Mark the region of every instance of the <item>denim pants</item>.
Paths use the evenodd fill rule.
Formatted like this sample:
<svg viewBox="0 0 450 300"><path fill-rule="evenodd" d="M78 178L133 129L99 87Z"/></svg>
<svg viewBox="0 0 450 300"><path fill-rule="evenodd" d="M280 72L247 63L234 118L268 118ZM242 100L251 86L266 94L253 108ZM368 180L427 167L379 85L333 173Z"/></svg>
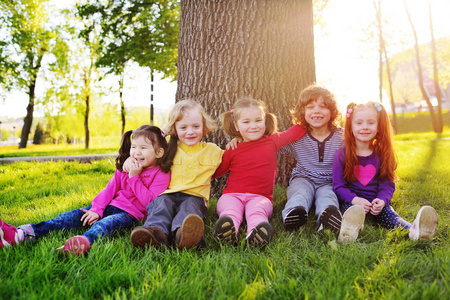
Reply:
<svg viewBox="0 0 450 300"><path fill-rule="evenodd" d="M378 224L387 229L393 229L398 227L402 227L408 231L412 225L399 216L391 206L385 206L379 214L375 216L370 213L366 214L366 218L373 221ZM348 208L353 205L350 203L341 203L341 210L343 214Z"/></svg>
<svg viewBox="0 0 450 300"><path fill-rule="evenodd" d="M115 231L119 229L135 226L137 224L138 220L126 212L116 207L108 205L103 212L103 217L101 218L91 226L87 225L85 227L89 229L83 234L89 241L91 245L97 240L99 236L106 236L110 235ZM85 214L80 208L60 214L60 215L53 219L35 224L31 224L36 238L44 237L52 231L63 230L63 229L68 230L83 227L83 223L80 218ZM93 206L88 206L83 209L88 210Z"/></svg>
<svg viewBox="0 0 450 300"><path fill-rule="evenodd" d="M148 215L144 226L155 226L159 228L170 238L183 223L184 219L190 214L195 214L204 219L206 212L206 206L203 198L180 192L175 192L177 193L163 194L154 199L147 207Z"/></svg>
<svg viewBox="0 0 450 300"><path fill-rule="evenodd" d="M303 206L308 213L314 203L315 207L315 213L318 224L320 216L326 207L332 205L339 209L339 202L337 197L332 188L332 184L324 184L316 185L312 180L305 178L299 177L292 180L287 190L287 202L282 213L283 221L289 209L298 206Z"/></svg>

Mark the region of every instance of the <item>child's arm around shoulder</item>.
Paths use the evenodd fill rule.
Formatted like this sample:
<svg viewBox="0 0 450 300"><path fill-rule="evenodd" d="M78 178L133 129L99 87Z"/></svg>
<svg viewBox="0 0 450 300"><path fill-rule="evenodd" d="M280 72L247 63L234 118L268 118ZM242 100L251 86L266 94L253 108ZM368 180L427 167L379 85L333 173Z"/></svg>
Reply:
<svg viewBox="0 0 450 300"><path fill-rule="evenodd" d="M295 124L287 130L286 131L274 134L272 137L277 137L277 148L279 149L299 139L304 136L307 132L307 130L302 126L298 124Z"/></svg>

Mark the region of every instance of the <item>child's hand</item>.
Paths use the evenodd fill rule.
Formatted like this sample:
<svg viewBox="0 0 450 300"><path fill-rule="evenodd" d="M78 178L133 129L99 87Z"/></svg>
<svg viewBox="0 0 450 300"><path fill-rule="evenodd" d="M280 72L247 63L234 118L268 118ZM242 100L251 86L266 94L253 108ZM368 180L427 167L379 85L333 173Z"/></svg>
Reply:
<svg viewBox="0 0 450 300"><path fill-rule="evenodd" d="M370 212L372 207L372 203L371 203L367 200L363 198L359 197L354 197L351 203L354 205L359 205L363 207L365 211L366 214Z"/></svg>
<svg viewBox="0 0 450 300"><path fill-rule="evenodd" d="M382 210L385 206L385 201L378 198L377 198L372 201L372 207L370 211L371 214L374 215L378 215Z"/></svg>
<svg viewBox="0 0 450 300"><path fill-rule="evenodd" d="M131 162L129 170L129 176L130 178L136 175L138 175L142 172L143 168L143 166L139 163L135 162Z"/></svg>
<svg viewBox="0 0 450 300"><path fill-rule="evenodd" d="M233 138L226 146L226 150L229 150L231 148L233 150L237 148L238 143L242 142L242 139L240 138Z"/></svg>
<svg viewBox="0 0 450 300"><path fill-rule="evenodd" d="M92 225L100 219L100 216L96 213L92 211L83 209L81 207L81 209L85 214L81 217L80 221L82 221L84 226L87 224L91 226Z"/></svg>
<svg viewBox="0 0 450 300"><path fill-rule="evenodd" d="M133 162L131 157L128 157L124 163L122 167L123 172L128 173L129 173L130 169L131 169L131 165Z"/></svg>

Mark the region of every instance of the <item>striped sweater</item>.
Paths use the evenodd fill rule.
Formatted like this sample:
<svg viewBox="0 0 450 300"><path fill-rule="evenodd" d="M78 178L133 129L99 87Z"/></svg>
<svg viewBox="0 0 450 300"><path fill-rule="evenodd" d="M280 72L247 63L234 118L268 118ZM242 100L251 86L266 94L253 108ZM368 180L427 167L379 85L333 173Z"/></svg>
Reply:
<svg viewBox="0 0 450 300"><path fill-rule="evenodd" d="M338 128L338 130L332 133L322 142L319 141L313 137L310 133L280 149L280 153L285 152L291 153L297 162L295 167L292 172L291 181L295 178L301 177L310 179L312 181L317 185L324 184L332 184L332 174L334 155L336 151L344 145L343 137L344 131L342 128Z"/></svg>

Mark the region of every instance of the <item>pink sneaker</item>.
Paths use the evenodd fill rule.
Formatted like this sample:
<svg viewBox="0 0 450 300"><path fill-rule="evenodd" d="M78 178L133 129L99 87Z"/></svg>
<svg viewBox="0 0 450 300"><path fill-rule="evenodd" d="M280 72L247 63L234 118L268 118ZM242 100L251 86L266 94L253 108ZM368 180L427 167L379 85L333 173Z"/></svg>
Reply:
<svg viewBox="0 0 450 300"><path fill-rule="evenodd" d="M13 244L18 244L19 242L19 234L17 228L11 225L4 222L0 219L0 248L9 247Z"/></svg>
<svg viewBox="0 0 450 300"><path fill-rule="evenodd" d="M76 256L80 256L85 255L88 250L90 246L89 240L84 236L76 236L69 238L64 245L55 250L66 255L67 256L72 255Z"/></svg>

